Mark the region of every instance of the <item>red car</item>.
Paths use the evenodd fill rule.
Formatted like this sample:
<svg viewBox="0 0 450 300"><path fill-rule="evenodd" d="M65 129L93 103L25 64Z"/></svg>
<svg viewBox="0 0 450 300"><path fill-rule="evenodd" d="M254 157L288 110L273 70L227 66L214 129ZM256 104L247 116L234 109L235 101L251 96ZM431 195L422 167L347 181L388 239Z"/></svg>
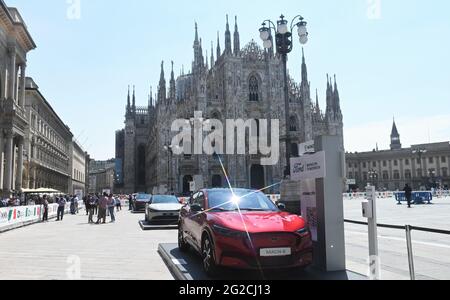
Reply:
<svg viewBox="0 0 450 300"><path fill-rule="evenodd" d="M312 263L313 255L311 234L304 219L298 216L284 212L266 197L263 193L251 190L239 189L232 191L228 189L207 189L194 194L188 203L181 209L178 239L179 249L183 252L188 251L191 247L202 255L204 271L210 275L216 275L218 267L228 267L253 270L264 269L280 269L297 267L304 268Z"/></svg>

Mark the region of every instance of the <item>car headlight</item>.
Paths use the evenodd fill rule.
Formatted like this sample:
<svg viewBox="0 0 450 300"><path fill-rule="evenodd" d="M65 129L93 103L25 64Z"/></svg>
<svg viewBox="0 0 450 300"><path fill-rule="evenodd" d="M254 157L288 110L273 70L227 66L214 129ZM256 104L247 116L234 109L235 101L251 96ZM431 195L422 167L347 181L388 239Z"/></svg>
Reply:
<svg viewBox="0 0 450 300"><path fill-rule="evenodd" d="M245 232L237 231L217 225L213 225L213 228L214 232L221 236L237 238L235 237L243 237L246 235Z"/></svg>

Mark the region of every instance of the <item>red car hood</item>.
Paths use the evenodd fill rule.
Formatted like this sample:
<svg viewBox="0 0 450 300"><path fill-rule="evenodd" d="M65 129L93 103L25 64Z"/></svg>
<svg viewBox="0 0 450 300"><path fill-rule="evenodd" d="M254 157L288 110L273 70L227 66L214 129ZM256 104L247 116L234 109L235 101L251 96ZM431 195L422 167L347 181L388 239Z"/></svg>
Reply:
<svg viewBox="0 0 450 300"><path fill-rule="evenodd" d="M305 227L306 223L304 219L296 215L294 215L284 212L247 212L243 211L241 215L239 212L224 212L212 213L213 221L216 225L222 226L233 230L245 232L247 228L249 233L280 232L294 232Z"/></svg>

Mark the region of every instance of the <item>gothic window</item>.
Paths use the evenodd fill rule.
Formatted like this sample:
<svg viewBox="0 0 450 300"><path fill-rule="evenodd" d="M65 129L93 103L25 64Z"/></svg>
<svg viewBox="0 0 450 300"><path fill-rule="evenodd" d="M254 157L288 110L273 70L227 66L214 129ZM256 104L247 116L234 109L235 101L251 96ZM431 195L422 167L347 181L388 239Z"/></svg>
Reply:
<svg viewBox="0 0 450 300"><path fill-rule="evenodd" d="M291 133L292 132L296 132L298 131L297 122L297 118L295 116L291 116L290 119L289 123Z"/></svg>
<svg viewBox="0 0 450 300"><path fill-rule="evenodd" d="M257 102L260 100L259 97L259 84L258 80L255 76L251 76L249 80L249 101L253 102Z"/></svg>

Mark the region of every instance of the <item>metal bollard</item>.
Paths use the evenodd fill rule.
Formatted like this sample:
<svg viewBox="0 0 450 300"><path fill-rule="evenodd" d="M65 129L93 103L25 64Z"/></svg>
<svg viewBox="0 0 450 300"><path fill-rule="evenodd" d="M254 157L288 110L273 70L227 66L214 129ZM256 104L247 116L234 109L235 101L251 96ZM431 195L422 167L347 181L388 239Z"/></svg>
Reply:
<svg viewBox="0 0 450 300"><path fill-rule="evenodd" d="M408 258L409 264L410 276L411 280L416 280L415 275L414 262L414 258L412 245L412 241L411 232L412 230L410 225L407 225L406 228L406 238L407 242Z"/></svg>

